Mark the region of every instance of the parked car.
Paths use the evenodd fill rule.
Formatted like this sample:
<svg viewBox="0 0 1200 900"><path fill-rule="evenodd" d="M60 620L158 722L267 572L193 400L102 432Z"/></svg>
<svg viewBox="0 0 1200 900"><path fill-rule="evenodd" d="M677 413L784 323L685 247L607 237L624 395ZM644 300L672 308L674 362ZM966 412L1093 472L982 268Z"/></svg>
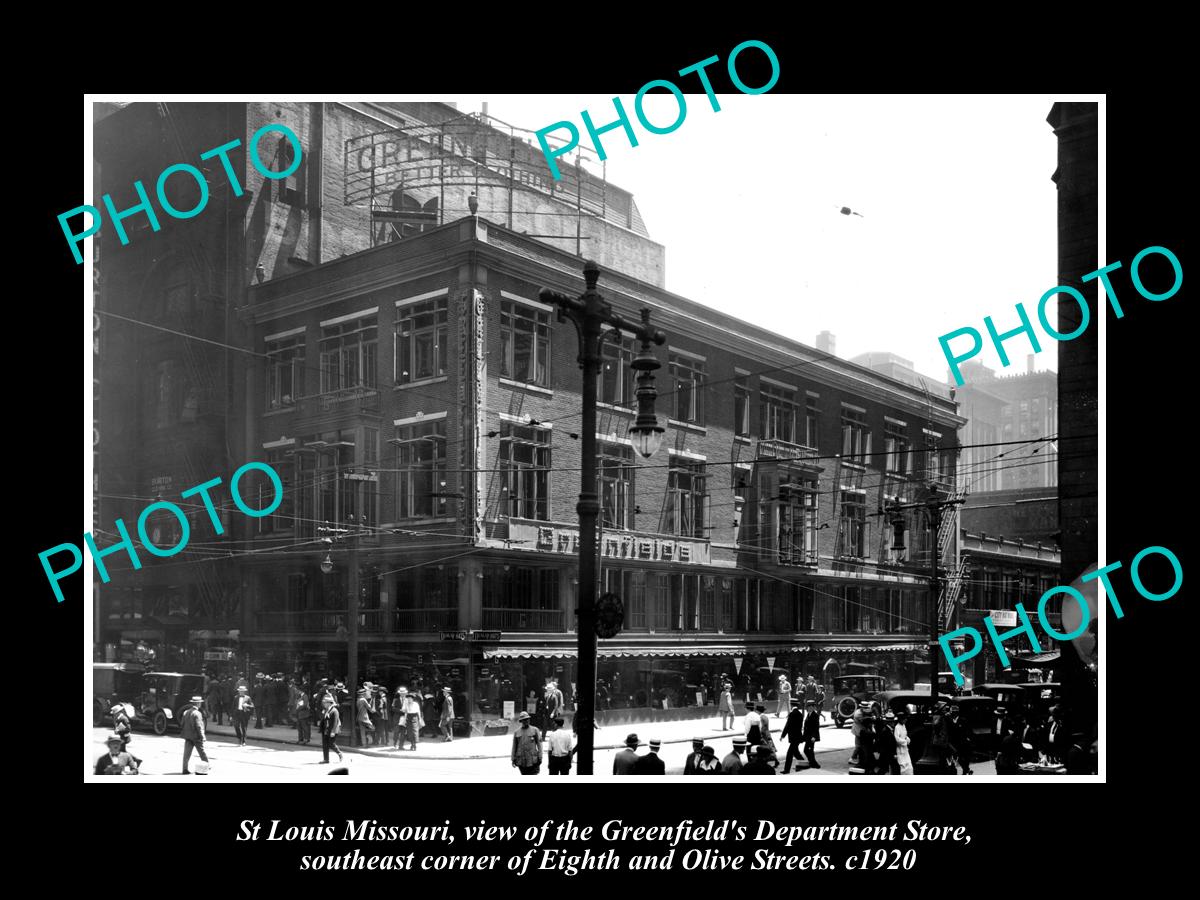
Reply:
<svg viewBox="0 0 1200 900"><path fill-rule="evenodd" d="M99 727L106 721L111 721L110 711L114 701L114 694L117 701L136 704L141 697L144 668L140 663L93 663L93 725Z"/></svg>
<svg viewBox="0 0 1200 900"><path fill-rule="evenodd" d="M136 704L137 714L133 723L151 726L156 735L164 735L171 724L178 728L180 713L194 695L204 696L205 676L197 673L154 672L143 675L143 688L140 702Z"/></svg>
<svg viewBox="0 0 1200 900"><path fill-rule="evenodd" d="M873 700L882 712L890 709L894 714L904 710L909 714L906 726L910 740L909 755L914 764L922 757L928 739L932 710L938 702L949 702L954 698L945 694L939 694L934 698L929 692L903 691L887 691L876 694Z"/></svg>
<svg viewBox="0 0 1200 900"><path fill-rule="evenodd" d="M832 683L832 714L836 727L840 728L850 719L861 701L873 701L884 688L884 677L873 674L859 675L836 676Z"/></svg>
<svg viewBox="0 0 1200 900"><path fill-rule="evenodd" d="M995 731L996 720L995 709L997 703L995 698L979 694L955 697L953 701L958 705L961 717L971 730L974 753L985 758L992 758L998 746L998 740Z"/></svg>
<svg viewBox="0 0 1200 900"><path fill-rule="evenodd" d="M1028 698L1028 692L1019 685L1003 683L987 683L975 687L974 695L990 697L995 701L996 706L1004 706L1009 714L1024 711Z"/></svg>

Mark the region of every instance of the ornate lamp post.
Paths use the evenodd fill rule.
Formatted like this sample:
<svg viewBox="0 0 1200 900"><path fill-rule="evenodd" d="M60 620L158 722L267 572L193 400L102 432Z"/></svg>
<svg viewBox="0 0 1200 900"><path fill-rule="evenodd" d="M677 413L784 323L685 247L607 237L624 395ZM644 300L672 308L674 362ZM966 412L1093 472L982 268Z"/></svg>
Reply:
<svg viewBox="0 0 1200 900"><path fill-rule="evenodd" d="M598 556L597 519L600 508L597 491L596 436L596 386L602 360L601 347L604 324L632 335L641 341L640 352L631 365L637 372L638 415L628 431L635 450L644 458L650 458L660 446L664 429L657 422L654 407L657 394L652 373L662 366L652 353L651 344L663 345L666 335L650 327L650 310L642 308L640 324L631 322L613 311L596 288L600 272L596 262L588 260L584 266L586 290L579 298L571 298L545 288L538 293L540 301L557 306L559 320L571 320L579 336L579 364L583 373L581 443L582 463L581 490L577 507L580 525L580 555L578 611L578 664L576 694L575 729L578 735L577 774L592 775L593 767L597 618L596 601Z"/></svg>

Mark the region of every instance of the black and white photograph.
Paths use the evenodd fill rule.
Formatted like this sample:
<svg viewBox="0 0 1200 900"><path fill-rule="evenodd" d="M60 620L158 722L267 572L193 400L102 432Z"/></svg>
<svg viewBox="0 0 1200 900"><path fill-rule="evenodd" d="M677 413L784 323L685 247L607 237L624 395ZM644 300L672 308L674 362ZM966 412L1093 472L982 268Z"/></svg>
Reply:
<svg viewBox="0 0 1200 900"><path fill-rule="evenodd" d="M44 594L85 590L90 661L85 775L288 782L339 774L374 783L755 774L816 783L854 778L1096 776L1101 770L1099 528L1098 329L1110 296L1098 277L1100 96L783 95L746 82L714 94L684 81L628 97L556 94L363 99L92 96L88 205L61 217L64 247L91 270L91 532L43 556ZM1161 247L1104 275L1125 304L1169 296L1176 258ZM1148 596L1171 590L1170 552L1138 560Z"/></svg>

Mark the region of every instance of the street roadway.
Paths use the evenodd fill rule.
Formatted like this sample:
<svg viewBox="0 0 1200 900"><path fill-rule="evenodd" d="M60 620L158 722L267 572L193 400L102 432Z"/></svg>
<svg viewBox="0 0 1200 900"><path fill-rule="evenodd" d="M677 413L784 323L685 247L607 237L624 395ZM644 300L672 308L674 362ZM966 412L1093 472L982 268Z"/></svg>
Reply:
<svg viewBox="0 0 1200 900"><path fill-rule="evenodd" d="M210 776L187 776L187 780L254 782L286 782L321 779L339 766L335 755L328 766L322 760L319 735L315 735L315 743L306 746L250 739L246 746L239 746L232 738L211 735L204 745L212 763ZM491 781L523 778L506 758L429 758L419 753L409 757L405 751L357 752L343 747L346 768L351 778L372 782L405 781L415 777L423 781ZM138 731L130 742L129 750L143 761L139 774L154 778L182 778L183 740L176 734L160 736ZM852 746L849 730L823 729L818 759L822 769L793 771L788 779L811 781L844 780L848 775L848 760ZM668 775L680 775L691 746L689 741L665 744L661 752ZM93 773L96 760L107 751L103 742L109 729L92 728L85 763L87 773ZM610 777L615 750L608 749L595 751L594 771ZM719 757L732 749L728 736L710 740ZM981 762L974 765L979 777L994 775L994 764ZM544 765L540 777L549 777ZM198 755L192 754L193 767Z"/></svg>

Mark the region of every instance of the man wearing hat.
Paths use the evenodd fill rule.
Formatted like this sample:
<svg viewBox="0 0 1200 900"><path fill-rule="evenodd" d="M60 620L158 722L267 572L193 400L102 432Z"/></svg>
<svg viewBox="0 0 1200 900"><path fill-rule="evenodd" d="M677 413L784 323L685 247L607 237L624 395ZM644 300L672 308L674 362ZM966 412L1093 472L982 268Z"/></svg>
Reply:
<svg viewBox="0 0 1200 900"><path fill-rule="evenodd" d="M250 695L249 690L245 685L237 685L236 694L230 709L236 735L240 746L244 746L246 742L246 733L250 717L255 707Z"/></svg>
<svg viewBox="0 0 1200 900"><path fill-rule="evenodd" d="M527 711L521 711L519 718L519 726L513 737L512 756L512 765L518 768L522 775L536 775L540 773L541 762L542 734L531 722L531 717Z"/></svg>
<svg viewBox="0 0 1200 900"><path fill-rule="evenodd" d="M858 765L861 759L860 751L861 745L861 737L864 725L864 717L871 712L872 708L870 702L865 700L860 702L851 717L851 733L854 740L855 749L849 760L849 765L853 766Z"/></svg>
<svg viewBox="0 0 1200 900"><path fill-rule="evenodd" d="M789 742L782 774L789 774L793 759L798 760L801 756L799 746L803 736L803 725L804 715L799 697L790 701L791 709L780 733L780 740L787 738Z"/></svg>
<svg viewBox="0 0 1200 900"><path fill-rule="evenodd" d="M635 763L631 775L665 775L665 764L658 754L661 747L661 739L654 738L649 741L649 752L639 757Z"/></svg>
<svg viewBox="0 0 1200 900"><path fill-rule="evenodd" d="M406 732L406 722L405 707L407 696L407 688L401 685L394 693L391 705L393 728L393 749L400 749Z"/></svg>
<svg viewBox="0 0 1200 900"><path fill-rule="evenodd" d="M442 686L442 701L439 719L439 727L442 733L442 740L445 742L453 740L452 728L455 715L454 705L452 692L450 686Z"/></svg>
<svg viewBox="0 0 1200 900"><path fill-rule="evenodd" d="M311 736L311 715L310 700L307 685L299 686L293 685L293 693L292 706L297 729L297 744L309 744Z"/></svg>
<svg viewBox="0 0 1200 900"><path fill-rule="evenodd" d="M770 765L771 749L764 745L758 745L755 749L755 757L740 768L739 775L768 775L772 776L776 774L775 769Z"/></svg>
<svg viewBox="0 0 1200 900"><path fill-rule="evenodd" d="M366 682L357 692L355 724L358 746L368 746L370 742L370 736L374 730L374 726L371 720L371 709L370 682Z"/></svg>
<svg viewBox="0 0 1200 900"><path fill-rule="evenodd" d="M876 720L874 730L874 750L876 774L883 775L899 775L899 769L897 758L898 747L894 737L893 729L896 723L896 716L889 708L880 719Z"/></svg>
<svg viewBox="0 0 1200 900"><path fill-rule="evenodd" d="M181 715L180 722L181 735L184 741L184 748L182 768L182 775L190 774L189 767L189 761L194 749L198 753L200 758L206 765L209 761L204 748L205 735L203 718L199 708L204 699L197 694L191 698Z"/></svg>
<svg viewBox="0 0 1200 900"><path fill-rule="evenodd" d="M722 680L720 690L718 705L718 710L721 716L721 730L731 729L734 724L734 713L730 682L727 680Z"/></svg>
<svg viewBox="0 0 1200 900"><path fill-rule="evenodd" d="M733 740L733 750L721 760L721 773L725 775L738 775L744 764L741 755L746 750L747 744L745 737L735 737Z"/></svg>
<svg viewBox="0 0 1200 900"><path fill-rule="evenodd" d="M821 713L819 704L817 700L805 700L806 709L802 726L802 735L804 742L804 753L810 768L820 768L815 755L815 743L820 740L820 725Z"/></svg>
<svg viewBox="0 0 1200 900"><path fill-rule="evenodd" d="M787 677L786 673L779 675L777 690L777 707L775 715L776 718L790 715L790 710L793 704L791 696L792 690L792 686Z"/></svg>
<svg viewBox="0 0 1200 900"><path fill-rule="evenodd" d="M113 775L138 774L139 761L124 749L124 742L121 735L114 732L109 734L106 740L107 752L97 760L94 775Z"/></svg>
<svg viewBox="0 0 1200 900"><path fill-rule="evenodd" d="M321 699L323 708L319 724L322 737L323 762L329 764L329 753L331 749L337 754L339 763L343 762L343 754L336 742L341 723L340 712L334 697L328 694Z"/></svg>
<svg viewBox="0 0 1200 900"><path fill-rule="evenodd" d="M690 775L703 774L697 769L702 759L702 752L704 744L703 738L696 738L692 739L692 751L686 759L683 774Z"/></svg>
<svg viewBox="0 0 1200 900"><path fill-rule="evenodd" d="M630 733L625 740L625 747L614 756L613 769L613 775L634 775L634 767L639 758L636 750L640 745L637 733Z"/></svg>
<svg viewBox="0 0 1200 900"><path fill-rule="evenodd" d="M995 710L1000 731L997 753L995 759L995 775L1019 775L1019 766L1021 754L1021 741L1007 717L1005 707L997 706Z"/></svg>

